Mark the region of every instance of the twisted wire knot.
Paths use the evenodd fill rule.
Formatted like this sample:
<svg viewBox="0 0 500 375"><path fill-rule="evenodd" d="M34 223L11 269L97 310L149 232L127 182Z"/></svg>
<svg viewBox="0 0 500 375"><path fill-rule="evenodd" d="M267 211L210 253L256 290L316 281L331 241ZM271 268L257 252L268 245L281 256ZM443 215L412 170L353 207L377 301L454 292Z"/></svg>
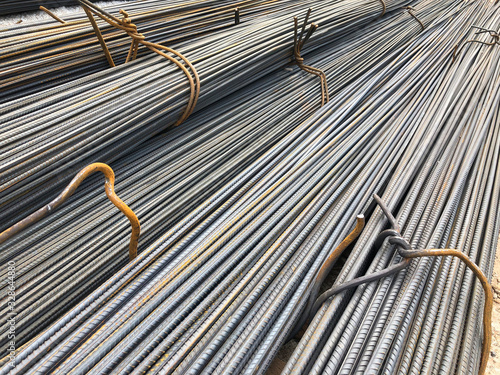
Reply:
<svg viewBox="0 0 500 375"><path fill-rule="evenodd" d="M407 7L402 8L408 10L408 12L420 25L423 31L424 29L425 31L425 25L421 21L416 15L414 12L415 10L416 9L411 6L407 6Z"/></svg>
<svg viewBox="0 0 500 375"><path fill-rule="evenodd" d="M363 284L373 282L394 274L406 268L410 263L411 259L425 257L434 257L451 256L459 258L475 275L481 283L485 294L485 304L483 312L483 327L484 333L479 374L483 375L485 372L491 345L491 317L493 302L493 291L488 279L477 265L464 253L455 249L412 249L411 245L401 234L401 229L396 220L389 209L378 195L374 194L374 199L390 223L392 228L382 231L377 237L374 243L375 248L382 248L382 245L387 238L391 245L395 245L398 254L402 259L399 263L393 264L382 270L352 279L344 283L335 285L318 297L310 311L308 321L311 321L316 313L325 301L332 296Z"/></svg>
<svg viewBox="0 0 500 375"><path fill-rule="evenodd" d="M485 303L483 311L483 338L480 367L478 373L481 375L485 374L487 364L491 346L492 335L491 326L491 321L493 302L493 290L487 278L479 267L464 253L456 249L412 249L410 243L403 238L400 233L400 229L394 217L389 209L378 195L374 194L374 199L382 210L394 229L390 229L382 232L378 237L376 243L380 244L380 238L383 242L384 233L393 232L388 235L390 243L397 246L398 253L404 260L398 264L403 266L409 263L411 259L425 257L433 257L452 256L460 259L471 270L481 283L485 294ZM372 274L372 277L388 276L392 268L397 270L397 264L378 273L378 275Z"/></svg>
<svg viewBox="0 0 500 375"><path fill-rule="evenodd" d="M496 32L491 32L490 34L495 40L494 44L495 43L500 45L500 34Z"/></svg>
<svg viewBox="0 0 500 375"><path fill-rule="evenodd" d="M298 65L303 63L304 62L304 58L303 58L299 55L296 54L294 57L296 62L297 62Z"/></svg>

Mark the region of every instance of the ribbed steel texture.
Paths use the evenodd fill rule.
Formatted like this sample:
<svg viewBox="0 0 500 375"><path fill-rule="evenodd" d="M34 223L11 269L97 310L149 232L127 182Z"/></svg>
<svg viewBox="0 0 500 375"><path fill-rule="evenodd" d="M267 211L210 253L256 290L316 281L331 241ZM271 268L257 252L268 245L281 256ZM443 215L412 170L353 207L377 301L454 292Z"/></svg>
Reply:
<svg viewBox="0 0 500 375"><path fill-rule="evenodd" d="M34 206L42 203L37 196L39 192L61 188L71 179L75 171L94 161L108 162L126 153L150 137L175 124L184 111L189 92L187 79L180 69L169 64L162 56L147 56L133 62L64 84L48 90L0 105L0 120L4 125L1 130L0 161L0 205L2 212L0 227L5 228L14 218L11 213L27 214ZM290 60L293 41L293 15L305 15L307 5L314 3L313 19L321 24L309 46L312 51L335 37L339 37L351 30L380 17L381 4L375 3L361 7L350 1L302 2L255 23L243 24L229 30L215 33L192 43L187 42L179 49L196 67L201 79L201 89L196 111L203 109L218 100L278 69ZM406 4L404 0L387 1L387 10ZM27 197L27 191L35 193Z"/></svg>
<svg viewBox="0 0 500 375"><path fill-rule="evenodd" d="M81 10L73 14L61 16L64 24L52 19L48 21L16 24L8 26L0 35L0 104L31 94L102 71L110 66L107 61L86 14ZM113 5L102 8L116 16L121 8L125 9L142 34L152 42L163 43L171 47L182 41L188 40L192 44L195 38L220 30L229 29L235 26L235 9L238 8L240 13L240 23L247 23L256 17L260 17L281 10L296 2L280 0L244 0L240 1L228 0L177 0L168 2L157 0L132 1L121 6ZM118 65L124 63L130 44L130 37L123 32L114 28L98 18L97 23L112 55L114 61ZM139 52L139 56L152 53L143 47Z"/></svg>
<svg viewBox="0 0 500 375"><path fill-rule="evenodd" d="M317 79L302 72L295 67L267 76L236 95L195 116L180 128L147 142L137 151L111 164L117 175L120 194L136 211L142 223L141 250L212 193L287 134L319 106L319 91ZM94 183L83 188L66 208L0 247L3 261L13 260L27 267L18 273L23 276L18 282L27 293L19 296L19 307L26 306L25 312L19 316L18 339L25 330L29 339L55 319L56 315L71 307L83 294L87 294L127 261L128 223L119 213L111 209L102 195L100 178L96 177ZM385 19L348 36L340 43L332 43L313 53L305 55L310 63L323 69L329 78L330 92L334 94L370 70L382 67L394 58L396 52L420 32L419 26L406 11L399 11ZM423 4L418 7L427 23L439 16L452 2L435 5ZM65 280L64 271L58 271L62 262L68 262L68 267L75 267L73 279ZM35 290L30 287L38 284L38 278L53 274L52 281ZM397 43L386 49L387 55L374 53L384 44L396 37ZM347 50L365 51L350 59L350 65L344 64ZM36 259L29 255L35 248L38 255ZM399 28L405 29L405 37L399 32L393 33ZM97 270L96 264L106 264L105 268ZM28 326L21 323L26 320L32 322ZM150 186L146 181L158 181ZM40 311L36 306L46 306ZM66 259L70 253L73 260Z"/></svg>
<svg viewBox="0 0 500 375"><path fill-rule="evenodd" d="M15 0L0 0L0 17L13 14L26 12L38 10L40 6L48 8L54 8L72 6L77 6L79 5L77 0L21 0L23 1ZM107 1L105 0L99 0L102 1Z"/></svg>

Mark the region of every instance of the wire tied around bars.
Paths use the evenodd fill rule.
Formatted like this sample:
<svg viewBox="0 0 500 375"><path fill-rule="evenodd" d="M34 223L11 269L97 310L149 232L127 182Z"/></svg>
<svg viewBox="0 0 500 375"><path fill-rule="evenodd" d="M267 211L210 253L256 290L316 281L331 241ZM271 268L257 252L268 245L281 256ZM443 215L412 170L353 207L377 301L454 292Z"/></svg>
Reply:
<svg viewBox="0 0 500 375"><path fill-rule="evenodd" d="M458 258L463 261L479 280L485 293L485 303L483 313L483 325L484 335L483 339L479 375L484 375L485 373L491 346L491 339L492 335L491 326L491 321L493 302L493 290L487 278L482 271L467 255L460 251L455 249L412 249L410 243L402 237L400 228L396 220L388 208L379 196L374 193L374 198L377 203L391 224L392 228L382 231L378 236L374 243L375 248L380 248L387 238L389 243L396 246L397 252L403 259L402 261L377 272L353 279L343 284L337 284L320 296L316 301L312 309L309 318L310 322L314 316L324 302L333 295L368 282L372 282L396 273L407 267L413 258L447 256L453 256Z"/></svg>
<svg viewBox="0 0 500 375"><path fill-rule="evenodd" d="M63 19L59 17L48 9L43 6L40 6L39 9L47 14L55 20L61 23L62 24L67 24L67 22L63 20Z"/></svg>
<svg viewBox="0 0 500 375"><path fill-rule="evenodd" d="M298 21L297 17L294 17L294 48L293 52L295 61L297 65L301 69L308 73L318 76L320 78L321 90L321 106L322 106L329 101L329 97L327 79L325 74L322 70L304 64L304 58L301 57L301 50L302 48L316 30L318 27L318 25L314 23L311 24L304 38L305 29L307 25L311 12L311 8L309 8L303 23L301 31L298 37Z"/></svg>
<svg viewBox="0 0 500 375"><path fill-rule="evenodd" d="M378 17L380 18L384 16L386 12L386 4L384 0L379 0L381 3L383 7L383 9L381 15Z"/></svg>
<svg viewBox="0 0 500 375"><path fill-rule="evenodd" d="M406 9L411 16L419 23L423 31L424 29L425 31L425 26L419 19L414 12L416 10L413 7L409 6L405 7L402 9Z"/></svg>
<svg viewBox="0 0 500 375"><path fill-rule="evenodd" d="M493 29L488 29L473 25L470 27L480 30L474 34L478 35L486 33L489 33L493 40L492 42L487 42L475 39L468 40L464 42L459 50L458 44L454 46L453 53L453 57L452 62L454 62L459 54L467 44L472 43L477 43L482 44L488 46L500 45L500 31L492 30Z"/></svg>
<svg viewBox="0 0 500 375"><path fill-rule="evenodd" d="M124 17L120 19L108 13L87 0L79 0L80 4L86 13L93 27L97 37L111 66L115 66L114 62L93 16L95 14L110 25L118 29L126 32L132 39L128 54L125 63L136 59L140 43L150 50L165 58L173 63L182 70L188 79L190 87L190 95L188 103L182 115L176 123L175 126L179 125L187 119L193 112L196 106L199 97L200 89L200 79L196 69L188 59L179 52L175 50L157 43L148 42L143 34L139 33L136 25L134 24L126 11L120 9L120 13ZM167 54L166 52L170 53L178 57L181 61Z"/></svg>
<svg viewBox="0 0 500 375"><path fill-rule="evenodd" d="M87 177L95 172L99 171L103 173L105 178L105 191L108 198L129 220L132 227L132 231L129 246L129 259L133 260L137 255L138 240L140 235L141 230L139 220L135 214L116 194L114 188L115 176L113 170L107 164L101 163L94 163L81 170L58 196L48 204L38 210L24 219L15 224L0 234L0 244L4 242L26 228L37 222L46 216L52 213L60 206L75 192L78 187Z"/></svg>

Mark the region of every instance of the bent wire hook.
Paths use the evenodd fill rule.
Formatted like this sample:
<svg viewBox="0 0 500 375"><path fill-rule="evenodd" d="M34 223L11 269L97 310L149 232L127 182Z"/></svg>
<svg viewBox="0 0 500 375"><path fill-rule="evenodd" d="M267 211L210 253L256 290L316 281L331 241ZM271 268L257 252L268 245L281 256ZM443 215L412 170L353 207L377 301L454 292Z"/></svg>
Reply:
<svg viewBox="0 0 500 375"><path fill-rule="evenodd" d="M90 175L97 171L103 172L105 179L105 191L108 198L130 221L132 228L132 232L129 247L129 260L134 259L137 255L138 240L140 235L140 224L138 219L134 212L117 196L114 190L114 186L115 176L113 171L107 164L101 163L93 163L82 170L78 173L60 195L53 200L48 204L19 222L15 224L0 234L0 244L4 242L16 234L40 220L53 212L67 200L75 191L82 182Z"/></svg>

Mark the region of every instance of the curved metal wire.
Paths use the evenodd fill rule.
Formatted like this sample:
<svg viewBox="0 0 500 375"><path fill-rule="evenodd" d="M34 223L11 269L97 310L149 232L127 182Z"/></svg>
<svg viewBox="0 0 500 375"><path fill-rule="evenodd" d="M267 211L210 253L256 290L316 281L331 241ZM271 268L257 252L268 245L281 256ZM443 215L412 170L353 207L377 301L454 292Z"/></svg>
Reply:
<svg viewBox="0 0 500 375"><path fill-rule="evenodd" d="M140 224L138 219L134 212L117 196L114 190L114 186L115 176L113 171L108 165L101 163L93 163L80 171L59 195L59 196L43 207L11 227L0 233L0 244L6 241L18 233L37 222L46 216L51 214L69 198L83 181L90 175L96 172L102 172L105 177L105 191L108 198L129 220L132 227L132 231L129 248L129 259L133 260L137 255L138 240L140 235Z"/></svg>

